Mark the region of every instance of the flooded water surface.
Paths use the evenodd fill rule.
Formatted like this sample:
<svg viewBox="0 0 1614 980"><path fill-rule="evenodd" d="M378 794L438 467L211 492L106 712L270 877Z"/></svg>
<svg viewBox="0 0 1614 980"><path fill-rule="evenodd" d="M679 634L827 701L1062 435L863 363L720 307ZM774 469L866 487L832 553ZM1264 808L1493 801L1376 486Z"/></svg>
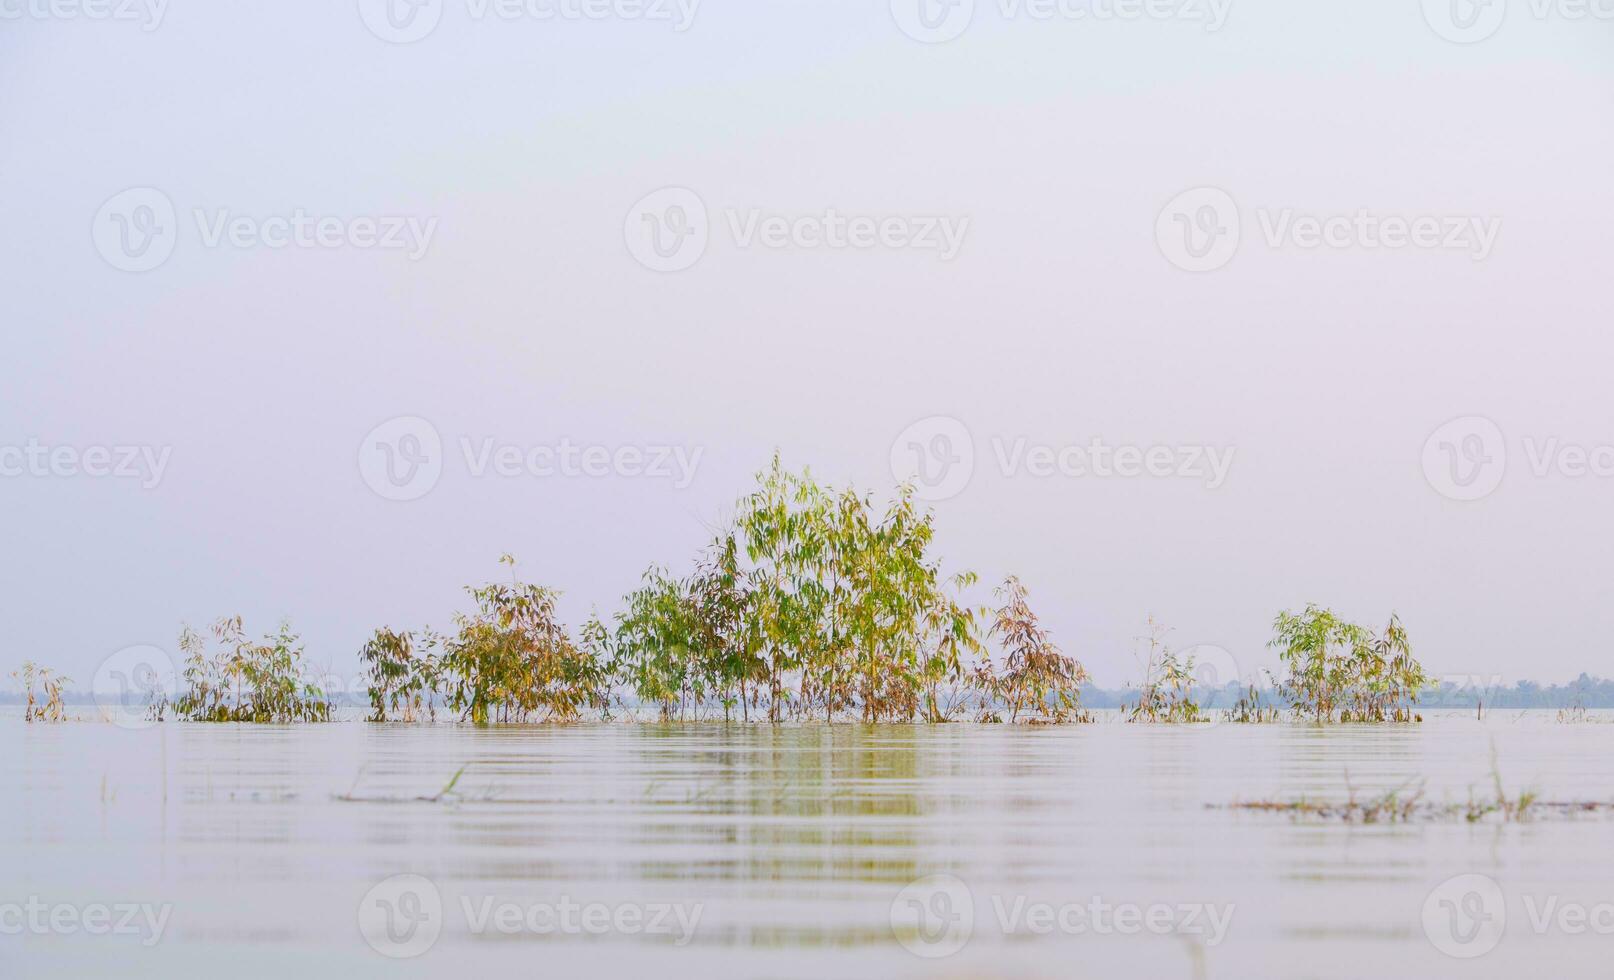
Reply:
<svg viewBox="0 0 1614 980"><path fill-rule="evenodd" d="M1077 727L943 726L808 727L612 725L484 728L341 723L292 727L170 724L134 731L92 722L36 726L0 717L0 976L331 977L478 975L629 977L1285 977L1589 975L1605 971L1614 934L1614 820L1595 814L1507 823L1446 819L1352 825L1225 808L1237 800L1365 797L1398 788L1441 803L1495 795L1494 771L1509 793L1534 789L1543 800L1614 800L1614 725L1520 713L1431 717L1423 725L1315 728L1295 725L1132 726L1111 717Z"/></svg>

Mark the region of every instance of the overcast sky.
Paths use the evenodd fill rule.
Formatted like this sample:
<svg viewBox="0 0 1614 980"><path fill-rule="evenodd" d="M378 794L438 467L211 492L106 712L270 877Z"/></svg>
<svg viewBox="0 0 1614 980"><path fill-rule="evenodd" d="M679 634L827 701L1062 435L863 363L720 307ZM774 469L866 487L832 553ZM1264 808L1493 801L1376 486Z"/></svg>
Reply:
<svg viewBox="0 0 1614 980"><path fill-rule="evenodd" d="M1314 600L1376 627L1397 610L1433 671L1555 681L1611 667L1614 467L1609 216L1614 213L1614 20L1538 4L1162 0L1051 7L992 0L922 12L913 0L707 0L697 6L600 0L593 20L557 0L529 9L440 0L419 7L317 2L128 4L104 21L76 5L0 1L0 249L5 305L0 381L0 663L36 658L86 680L108 654L136 643L172 647L179 626L239 611L257 632L289 616L316 663L347 671L374 626L447 625L466 585L502 575L498 555L515 552L525 577L564 589L567 620L611 613L650 563L682 569L771 454L880 493L907 474L933 499L948 567L1022 576L1054 636L1107 686L1137 679L1133 640L1150 613L1174 628L1175 646L1223 646L1246 674L1275 660L1264 648L1275 613Z"/></svg>

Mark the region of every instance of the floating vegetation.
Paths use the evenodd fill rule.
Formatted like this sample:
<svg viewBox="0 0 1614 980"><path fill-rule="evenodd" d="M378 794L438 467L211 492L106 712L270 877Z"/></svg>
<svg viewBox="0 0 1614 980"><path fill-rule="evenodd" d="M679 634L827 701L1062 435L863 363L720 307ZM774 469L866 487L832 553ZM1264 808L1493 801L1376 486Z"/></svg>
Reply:
<svg viewBox="0 0 1614 980"><path fill-rule="evenodd" d="M361 796L356 793L366 771L361 768L348 792L341 794L333 794L332 799L341 802L390 803L458 803L466 798L455 789L469 766L461 766L452 775L444 786L435 794L409 797L391 796Z"/></svg>
<svg viewBox="0 0 1614 980"><path fill-rule="evenodd" d="M1209 804L1206 808L1282 814L1297 820L1370 824L1421 822L1484 822L1493 817L1504 823L1526 822L1539 817L1570 817L1582 814L1614 813L1614 802L1541 800L1536 792L1525 790L1510 796L1505 789L1492 749L1492 787L1489 795L1476 796L1472 788L1464 802L1437 802L1426 799L1424 781L1410 781L1381 794L1360 798L1346 776L1347 797L1343 802L1310 799L1241 801L1223 805Z"/></svg>
<svg viewBox="0 0 1614 980"><path fill-rule="evenodd" d="M56 723L68 720L62 691L71 680L30 660L25 662L20 669L11 675L22 687L25 697L24 721L29 723L38 722ZM36 685L43 691L44 703L40 703Z"/></svg>

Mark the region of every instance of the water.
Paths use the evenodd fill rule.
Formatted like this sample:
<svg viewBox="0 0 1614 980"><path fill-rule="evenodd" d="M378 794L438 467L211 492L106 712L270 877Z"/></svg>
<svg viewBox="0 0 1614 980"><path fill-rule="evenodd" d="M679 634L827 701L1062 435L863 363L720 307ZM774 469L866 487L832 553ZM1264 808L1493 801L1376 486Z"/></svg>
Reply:
<svg viewBox="0 0 1614 980"><path fill-rule="evenodd" d="M0 905L58 907L143 905L164 923L126 934L23 928L1 910L0 976L440 977L447 970L535 976L975 977L1285 977L1589 975L1606 967L1614 922L1614 822L1599 816L1498 824L1340 825L1206 807L1266 797L1344 798L1347 777L1361 795L1421 779L1435 801L1490 791L1492 749L1510 791L1532 786L1548 799L1614 799L1614 724L1558 724L1547 711L1436 716L1417 726L1130 726L1115 721L1060 729L993 726L686 727L635 725L480 729L347 723L290 727L163 725L140 732L94 723L25 726L14 715L0 718ZM563 897L608 919L604 930L558 929ZM1496 895L1471 880L1429 896L1442 882L1466 873L1497 881ZM1128 935L1103 910L1124 907L1145 923ZM455 797L417 802L438 792L462 766ZM1227 916L1225 936L1204 932L1210 913ZM1054 919L1044 934L1029 927L1039 905ZM916 932L918 897L934 932Z"/></svg>

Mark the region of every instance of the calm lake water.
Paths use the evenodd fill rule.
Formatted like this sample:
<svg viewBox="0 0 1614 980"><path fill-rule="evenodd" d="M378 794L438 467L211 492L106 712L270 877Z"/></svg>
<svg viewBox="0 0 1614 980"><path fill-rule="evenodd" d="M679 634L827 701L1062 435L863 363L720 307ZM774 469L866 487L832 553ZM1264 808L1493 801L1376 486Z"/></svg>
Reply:
<svg viewBox="0 0 1614 980"><path fill-rule="evenodd" d="M1614 723L1557 724L1550 712L1495 712L1484 719L1438 714L1421 725L1316 729L1294 725L1128 726L1114 720L1063 729L997 726L753 727L630 725L483 729L343 723L288 728L167 724L136 732L101 723L24 726L14 713L0 718L0 976L271 977L506 975L831 977L1283 977L1604 975L1614 945L1614 821L1597 815L1522 824L1341 825L1206 807L1262 797L1344 798L1424 780L1428 798L1457 801L1490 791L1493 747L1507 789L1535 788L1547 799L1614 799ZM413 799L437 794L463 766L454 794L432 802Z"/></svg>

